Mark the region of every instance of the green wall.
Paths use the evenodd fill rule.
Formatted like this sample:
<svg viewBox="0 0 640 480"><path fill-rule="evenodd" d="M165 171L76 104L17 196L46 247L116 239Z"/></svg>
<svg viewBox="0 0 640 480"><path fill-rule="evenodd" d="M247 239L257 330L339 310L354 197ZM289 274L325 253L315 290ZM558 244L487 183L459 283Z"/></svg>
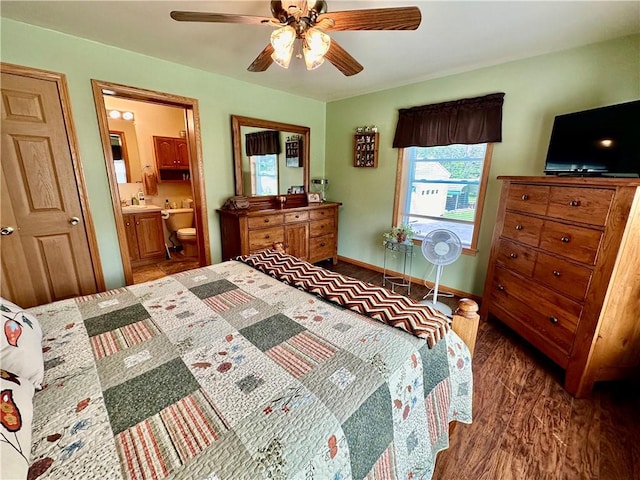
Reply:
<svg viewBox="0 0 640 480"><path fill-rule="evenodd" d="M495 178L499 175L542 175L548 140L555 115L640 98L640 34L584 47L513 62L370 94L328 103L326 117L326 175L330 182L329 199L344 203L340 212L339 255L377 266L383 266L382 233L391 227L398 151L392 148L398 109L482 95L495 92L505 92L503 115L503 142L495 145L479 241L479 251L476 256L464 255L454 264L444 268L441 284L463 291L480 295L483 289L493 228L499 201L500 182ZM357 126L377 125L380 132L379 168L353 168L353 134ZM435 281L435 273L416 247L412 271L415 277Z"/></svg>
<svg viewBox="0 0 640 480"><path fill-rule="evenodd" d="M215 211L233 191L233 173L229 115L236 114L308 126L311 130L311 177L323 175L330 179L328 199L343 202L340 213L339 255L378 266L383 264L382 232L391 227L397 156L397 151L391 147L398 109L501 91L506 93L503 114L503 142L495 146L477 256L464 256L456 263L445 268L441 284L481 295L499 194L497 175L541 175L553 118L557 114L640 98L640 35L628 37L562 52L504 64L339 101L325 103L250 84L150 57L2 18L1 23L1 61L65 73L69 87L73 114L106 283L109 288L121 286L124 281L105 167L90 80L95 79L196 98L199 103L212 262L220 261L219 225ZM381 144L378 169L352 168L353 134L357 126L375 125L380 129ZM433 281L435 273L418 252L413 262L412 275Z"/></svg>
<svg viewBox="0 0 640 480"><path fill-rule="evenodd" d="M122 286L124 281L104 158L100 140L90 80L95 79L194 98L199 102L204 168L212 260L219 263L221 256L218 218L215 211L227 197L234 194L230 115L236 114L311 127L311 176L322 176L324 170L325 146L325 103L250 84L150 57L3 18L1 22L1 58L3 62L59 72L66 75L69 88L72 112L78 138L80 159L83 166L107 288Z"/></svg>

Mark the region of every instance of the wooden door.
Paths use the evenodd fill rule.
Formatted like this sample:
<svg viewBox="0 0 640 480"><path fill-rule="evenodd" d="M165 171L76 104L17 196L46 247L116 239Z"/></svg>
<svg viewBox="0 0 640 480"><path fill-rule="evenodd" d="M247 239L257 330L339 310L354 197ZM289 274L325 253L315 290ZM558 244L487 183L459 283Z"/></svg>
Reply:
<svg viewBox="0 0 640 480"><path fill-rule="evenodd" d="M73 133L63 76L3 64L1 91L1 151L2 155L1 182L2 191L1 220L3 232L0 243L2 265L1 294L24 308L74 296L90 294L104 288L97 260L97 249L88 234L93 229L85 198L79 196L84 191L80 166L74 157Z"/></svg>
<svg viewBox="0 0 640 480"><path fill-rule="evenodd" d="M177 164L182 168L189 168L189 149L186 140L180 139L176 139L175 142L176 148Z"/></svg>
<svg viewBox="0 0 640 480"><path fill-rule="evenodd" d="M134 214L127 214L123 216L125 231L129 253L130 261L134 261L139 260L140 256L139 257L138 241L136 231L136 223Z"/></svg>
<svg viewBox="0 0 640 480"><path fill-rule="evenodd" d="M309 255L308 241L309 237L309 230L308 223L304 223L294 224L285 226L285 238L286 250L288 254L298 257L303 260L307 260Z"/></svg>
<svg viewBox="0 0 640 480"><path fill-rule="evenodd" d="M176 168L176 164L175 145L171 138L159 137L154 137L155 149L157 164L157 168Z"/></svg>
<svg viewBox="0 0 640 480"><path fill-rule="evenodd" d="M140 260L164 256L165 249L164 242L162 219L160 213L149 213L145 214L135 214L136 224L136 230L138 242L139 256Z"/></svg>

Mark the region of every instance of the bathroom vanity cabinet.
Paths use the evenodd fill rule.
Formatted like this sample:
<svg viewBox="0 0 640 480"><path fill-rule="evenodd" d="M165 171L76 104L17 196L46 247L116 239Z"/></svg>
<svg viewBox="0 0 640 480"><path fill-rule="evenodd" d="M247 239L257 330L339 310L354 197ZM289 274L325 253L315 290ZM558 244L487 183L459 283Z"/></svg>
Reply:
<svg viewBox="0 0 640 480"><path fill-rule="evenodd" d="M157 212L151 212L124 214L123 215L131 265L134 267L153 263L165 257L165 249L163 229L163 223L161 214L158 210Z"/></svg>

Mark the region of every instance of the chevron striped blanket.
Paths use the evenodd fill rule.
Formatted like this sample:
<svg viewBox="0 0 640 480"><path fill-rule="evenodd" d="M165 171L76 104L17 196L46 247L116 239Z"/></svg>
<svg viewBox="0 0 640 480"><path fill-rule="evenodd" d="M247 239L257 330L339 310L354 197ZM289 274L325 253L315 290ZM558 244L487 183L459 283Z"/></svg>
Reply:
<svg viewBox="0 0 640 480"><path fill-rule="evenodd" d="M418 337L425 339L431 349L450 329L450 320L443 314L430 306L419 303L409 298L376 285L351 278L309 263L298 258L275 250L266 250L258 253L238 257L237 259L287 284L319 296L329 301L397 328L402 329Z"/></svg>

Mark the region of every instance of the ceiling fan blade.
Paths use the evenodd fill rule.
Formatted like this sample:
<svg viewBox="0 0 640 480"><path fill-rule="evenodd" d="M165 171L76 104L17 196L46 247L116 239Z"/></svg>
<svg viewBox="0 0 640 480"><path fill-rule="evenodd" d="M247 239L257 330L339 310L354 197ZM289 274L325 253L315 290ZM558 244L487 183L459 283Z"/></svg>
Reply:
<svg viewBox="0 0 640 480"><path fill-rule="evenodd" d="M327 52L324 56L324 58L334 65L334 66L346 76L351 76L363 71L363 66L360 64L333 39L332 38L329 50Z"/></svg>
<svg viewBox="0 0 640 480"><path fill-rule="evenodd" d="M255 72L259 72L266 71L273 62L271 55L274 51L274 47L269 43L265 48L256 58L253 62L247 69L248 71Z"/></svg>
<svg viewBox="0 0 640 480"><path fill-rule="evenodd" d="M270 24L273 18L254 16L230 14L200 12L178 11L172 11L170 14L171 18L178 21L201 22L205 22L226 23L266 25Z"/></svg>
<svg viewBox="0 0 640 480"><path fill-rule="evenodd" d="M318 17L317 23L321 22L324 18L329 18L336 22L334 26L325 28L326 30L335 31L358 30L414 30L418 28L421 22L421 13L418 7L411 6L408 7L369 9L329 12Z"/></svg>

